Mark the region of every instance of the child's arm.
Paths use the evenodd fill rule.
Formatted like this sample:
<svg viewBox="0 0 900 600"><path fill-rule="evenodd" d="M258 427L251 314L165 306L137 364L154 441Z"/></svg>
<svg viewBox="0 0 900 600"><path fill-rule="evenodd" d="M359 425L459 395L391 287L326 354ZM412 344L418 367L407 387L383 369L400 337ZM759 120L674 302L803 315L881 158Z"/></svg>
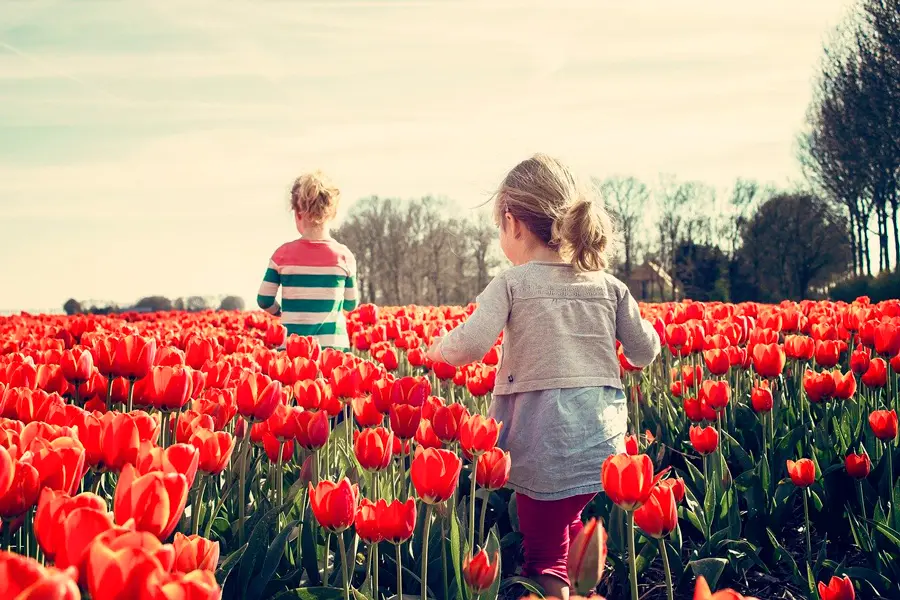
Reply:
<svg viewBox="0 0 900 600"><path fill-rule="evenodd" d="M276 315L280 314L281 308L276 299L276 297L281 281L278 265L272 260L270 260L257 296L257 303L260 308L271 314Z"/></svg>
<svg viewBox="0 0 900 600"><path fill-rule="evenodd" d="M495 278L476 299L477 307L467 320L440 340L433 353L439 359L452 365L459 366L481 360L494 344L507 322L510 313L511 303L506 279L502 275Z"/></svg>
<svg viewBox="0 0 900 600"><path fill-rule="evenodd" d="M624 297L620 300L617 308L616 327L616 336L622 345L623 354L634 367L642 368L650 364L660 352L661 346L659 337L652 325L641 317L638 305L630 292L626 288Z"/></svg>
<svg viewBox="0 0 900 600"><path fill-rule="evenodd" d="M358 306L358 291L356 283L357 274L355 259L352 255L348 259L348 275L345 281L345 285L343 305L343 309L347 311L352 311Z"/></svg>

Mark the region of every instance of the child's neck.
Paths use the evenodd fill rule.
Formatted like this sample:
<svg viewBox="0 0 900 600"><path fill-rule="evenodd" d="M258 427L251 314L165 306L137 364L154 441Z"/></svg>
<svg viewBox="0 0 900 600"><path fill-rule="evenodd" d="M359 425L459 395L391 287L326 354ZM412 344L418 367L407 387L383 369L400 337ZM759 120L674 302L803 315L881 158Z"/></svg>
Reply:
<svg viewBox="0 0 900 600"><path fill-rule="evenodd" d="M303 235L303 239L315 241L316 240L326 240L331 238L330 231L328 227L322 226L323 227L309 228L306 229Z"/></svg>
<svg viewBox="0 0 900 600"><path fill-rule="evenodd" d="M542 262L563 262L560 256L559 252L545 246L541 245L532 249L527 253L525 262L537 261Z"/></svg>

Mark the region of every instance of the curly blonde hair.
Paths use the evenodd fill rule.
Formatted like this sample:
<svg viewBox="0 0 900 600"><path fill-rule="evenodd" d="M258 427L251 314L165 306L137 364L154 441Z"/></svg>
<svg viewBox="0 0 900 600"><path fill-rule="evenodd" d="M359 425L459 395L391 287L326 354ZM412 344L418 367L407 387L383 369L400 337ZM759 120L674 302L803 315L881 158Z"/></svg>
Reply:
<svg viewBox="0 0 900 600"><path fill-rule="evenodd" d="M331 220L335 217L340 199L340 191L326 175L317 170L297 177L293 184L290 194L290 202L292 210L308 219L312 223L321 224Z"/></svg>
<svg viewBox="0 0 900 600"><path fill-rule="evenodd" d="M592 189L577 179L570 169L557 159L543 154L536 154L516 165L506 176L494 196L494 218L497 225L502 225L504 213L508 212L545 244L555 250L579 272L600 271L607 267L607 256L613 234L611 219Z"/></svg>

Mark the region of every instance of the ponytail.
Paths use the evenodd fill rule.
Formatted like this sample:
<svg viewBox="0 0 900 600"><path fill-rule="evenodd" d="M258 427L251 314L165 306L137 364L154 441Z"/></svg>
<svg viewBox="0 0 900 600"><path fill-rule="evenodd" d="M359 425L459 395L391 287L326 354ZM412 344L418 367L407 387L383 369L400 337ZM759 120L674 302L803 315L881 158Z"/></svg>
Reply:
<svg viewBox="0 0 900 600"><path fill-rule="evenodd" d="M582 197L574 201L567 209L558 222L558 238L561 242L560 247L561 256L567 259L575 270L579 272L601 271L607 267L607 252L610 240L611 226L609 217L605 210L598 209L590 198Z"/></svg>

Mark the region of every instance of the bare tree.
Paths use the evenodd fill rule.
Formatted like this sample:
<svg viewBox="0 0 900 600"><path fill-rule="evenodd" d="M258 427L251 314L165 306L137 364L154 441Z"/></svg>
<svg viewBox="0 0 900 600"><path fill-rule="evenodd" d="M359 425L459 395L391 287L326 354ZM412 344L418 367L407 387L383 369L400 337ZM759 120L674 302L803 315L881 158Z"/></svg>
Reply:
<svg viewBox="0 0 900 600"><path fill-rule="evenodd" d="M642 182L633 176L612 176L599 183L598 187L608 208L618 225L622 243L624 258L622 265L622 271L625 276L630 275L637 260L638 245L642 232L642 228L646 205L650 197L649 188Z"/></svg>

